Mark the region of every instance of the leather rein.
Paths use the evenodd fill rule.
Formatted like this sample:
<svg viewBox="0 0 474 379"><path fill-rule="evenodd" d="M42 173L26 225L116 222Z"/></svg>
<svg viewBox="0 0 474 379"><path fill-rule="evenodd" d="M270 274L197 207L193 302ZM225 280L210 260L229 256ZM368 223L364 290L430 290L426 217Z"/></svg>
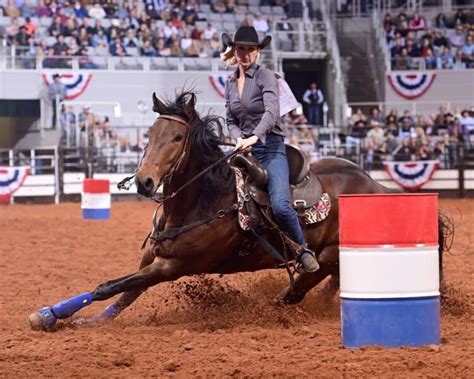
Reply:
<svg viewBox="0 0 474 379"><path fill-rule="evenodd" d="M161 179L158 185L155 193L166 180L170 181L175 173L177 172L179 167L184 159L187 151L187 147L189 142L190 128L189 124L183 119L181 117L169 115L160 115L158 119L163 119L177 122L185 126L186 126L187 132L186 138L182 153L169 170ZM154 193L151 198L156 202L161 204L175 197L176 195L195 181L210 171L215 167L238 153L240 151L236 150L228 154L226 154L198 173L169 195L156 198ZM144 153L137 168L134 175L125 178L117 185L119 189L123 189L128 190L131 186L130 182L135 176L142 163L146 153ZM235 146L232 144L222 144L226 145Z"/></svg>
<svg viewBox="0 0 474 379"><path fill-rule="evenodd" d="M153 216L153 230L148 234L143 243L142 248L145 246L148 239L152 239L155 245L167 239L173 239L184 233L202 225L207 224L216 219L220 219L230 213L238 210L241 205L239 203L235 203L228 207L223 209L219 209L215 214L205 219L201 220L179 227L162 230L156 220L156 216L159 208L168 200L172 199L185 188L201 177L206 174L215 167L240 152L235 150L217 160L187 181L170 195L157 198L153 195L151 198L159 204ZM185 143L181 155L172 166L168 172L164 175L157 187L157 190L166 180L170 181L179 168L186 154L189 140L190 130L189 124L183 119L177 116L165 115L160 115L159 118L174 121L185 125L187 129L187 134ZM131 180L136 174L122 180L118 185L118 189L129 189ZM144 154L136 171L139 169L146 154ZM232 144L224 144L227 145L236 146Z"/></svg>

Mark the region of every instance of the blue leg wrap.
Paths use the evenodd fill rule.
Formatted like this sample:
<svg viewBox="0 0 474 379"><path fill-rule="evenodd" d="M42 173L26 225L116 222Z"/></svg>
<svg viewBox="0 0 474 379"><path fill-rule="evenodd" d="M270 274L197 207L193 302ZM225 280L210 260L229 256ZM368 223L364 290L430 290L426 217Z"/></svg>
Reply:
<svg viewBox="0 0 474 379"><path fill-rule="evenodd" d="M71 316L78 311L84 307L89 305L93 300L92 295L88 292L87 292L71 298L60 302L56 304L51 307L52 313L59 319L63 319Z"/></svg>
<svg viewBox="0 0 474 379"><path fill-rule="evenodd" d="M49 329L53 327L55 324L57 319L55 315L53 313L51 309L51 307L43 307L37 312L41 318L43 324L45 328L45 329Z"/></svg>
<svg viewBox="0 0 474 379"><path fill-rule="evenodd" d="M118 314L118 310L115 304L115 303L112 304L106 307L104 311L100 313L100 317L104 319L111 319L115 318Z"/></svg>

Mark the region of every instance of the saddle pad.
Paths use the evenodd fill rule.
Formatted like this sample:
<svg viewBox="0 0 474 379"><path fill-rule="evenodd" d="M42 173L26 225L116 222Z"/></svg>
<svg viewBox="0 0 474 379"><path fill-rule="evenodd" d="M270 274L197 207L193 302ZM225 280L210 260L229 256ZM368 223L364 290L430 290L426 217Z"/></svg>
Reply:
<svg viewBox="0 0 474 379"><path fill-rule="evenodd" d="M306 225L311 225L323 221L328 217L331 207L331 200L328 193L323 193L318 201L311 207L306 209L303 215L300 219ZM236 184L237 198L239 206L238 211L238 222L241 229L246 231L249 230L250 218L245 206L245 191L244 186L245 184L242 173L240 170L234 167L234 171L236 179Z"/></svg>
<svg viewBox="0 0 474 379"><path fill-rule="evenodd" d="M320 222L324 220L328 217L331 206L331 201L330 197L328 193L323 193L317 203L311 207L305 210L304 214L302 218L304 224L309 225L314 224Z"/></svg>
<svg viewBox="0 0 474 379"><path fill-rule="evenodd" d="M245 197L244 186L245 184L242 173L238 168L232 167L234 171L236 180L236 186L238 206L238 219L239 225L242 230L249 230L250 226L250 217L245 207L244 208L245 201Z"/></svg>

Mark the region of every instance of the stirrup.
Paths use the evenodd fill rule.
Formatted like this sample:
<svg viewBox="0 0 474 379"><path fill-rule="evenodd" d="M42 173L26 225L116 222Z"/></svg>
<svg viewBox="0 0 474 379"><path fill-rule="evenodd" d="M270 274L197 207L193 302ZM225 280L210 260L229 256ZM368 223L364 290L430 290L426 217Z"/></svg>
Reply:
<svg viewBox="0 0 474 379"><path fill-rule="evenodd" d="M302 273L310 273L318 271L320 267L319 263L314 252L309 249L307 245L304 245L298 253L296 257L296 271L301 274ZM302 258L306 255L308 255L302 260Z"/></svg>

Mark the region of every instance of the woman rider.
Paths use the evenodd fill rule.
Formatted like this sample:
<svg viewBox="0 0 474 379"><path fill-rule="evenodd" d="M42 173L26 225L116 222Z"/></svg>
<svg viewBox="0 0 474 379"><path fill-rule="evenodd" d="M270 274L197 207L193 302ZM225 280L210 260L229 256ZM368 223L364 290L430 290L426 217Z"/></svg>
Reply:
<svg viewBox="0 0 474 379"><path fill-rule="evenodd" d="M225 63L238 66L236 70L226 83L225 93L226 105L226 121L232 137L237 141L236 148L245 153L251 152L253 156L265 166L269 176L268 189L272 211L279 226L287 232L294 241L302 246L297 256L297 260L305 272L314 272L320 268L313 252L307 247L302 229L295 211L291 205L290 200L289 167L286 155L284 140L284 132L280 124L279 92L277 79L272 71L261 67L257 63L260 50L269 44L272 36L266 36L260 43L255 28L251 26L242 26L236 31L233 41L225 32L222 36L223 42L227 49L221 57Z"/></svg>

